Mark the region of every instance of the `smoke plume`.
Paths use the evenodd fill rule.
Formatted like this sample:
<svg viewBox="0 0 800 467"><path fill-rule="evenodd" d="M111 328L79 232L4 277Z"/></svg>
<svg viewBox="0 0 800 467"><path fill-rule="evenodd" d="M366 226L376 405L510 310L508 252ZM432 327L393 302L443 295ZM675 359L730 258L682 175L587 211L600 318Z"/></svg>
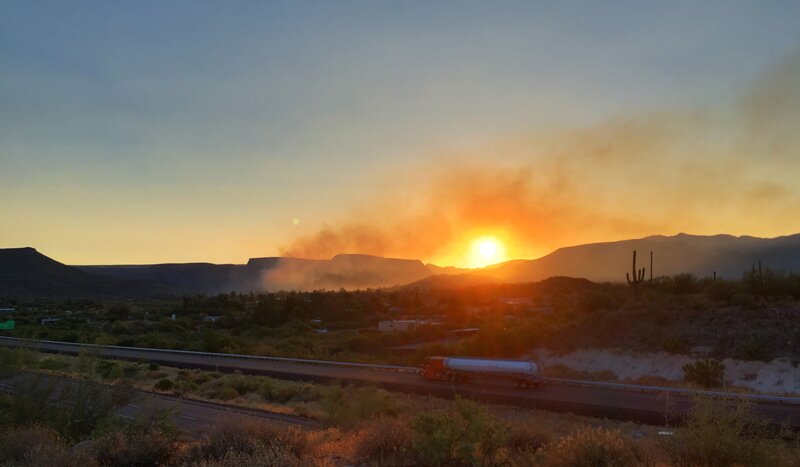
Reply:
<svg viewBox="0 0 800 467"><path fill-rule="evenodd" d="M487 232L499 235L508 243L512 257L537 257L557 247L580 243L680 232L770 235L800 231L800 108L800 52L762 75L743 95L715 107L664 111L612 119L590 127L552 131L537 130L503 141L494 141L484 154L451 155L432 164L415 194L401 189L389 190L372 205L363 206L348 220L327 224L314 234L298 238L282 249L282 255L309 258L329 258L340 253L358 253L438 261L463 257L466 243L474 235Z"/></svg>

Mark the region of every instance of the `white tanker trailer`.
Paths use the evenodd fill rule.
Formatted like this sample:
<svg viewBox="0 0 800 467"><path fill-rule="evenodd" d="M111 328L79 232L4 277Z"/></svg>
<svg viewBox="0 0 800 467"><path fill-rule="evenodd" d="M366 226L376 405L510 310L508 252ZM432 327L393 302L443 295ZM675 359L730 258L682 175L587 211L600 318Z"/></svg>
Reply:
<svg viewBox="0 0 800 467"><path fill-rule="evenodd" d="M493 359L462 357L445 357L435 356L427 357L425 362L421 367L421 375L428 379L458 382L466 382L471 378L480 376L496 378L503 378L511 380L515 387L539 387L538 377L539 369L537 364L531 361Z"/></svg>

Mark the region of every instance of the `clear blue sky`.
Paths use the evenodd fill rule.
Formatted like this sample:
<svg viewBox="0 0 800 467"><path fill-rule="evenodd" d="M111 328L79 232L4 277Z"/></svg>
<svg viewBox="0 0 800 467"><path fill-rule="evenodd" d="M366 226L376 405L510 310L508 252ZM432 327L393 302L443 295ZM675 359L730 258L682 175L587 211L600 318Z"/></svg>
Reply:
<svg viewBox="0 0 800 467"><path fill-rule="evenodd" d="M387 180L402 184L402 176L424 170L438 156L472 151L531 128L592 126L610 118L698 105L714 106L741 92L769 68L800 49L800 1L555 2L398 2L24 1L2 1L0 11L0 247L31 245L67 263L100 263L204 260L240 262L251 256L274 254L297 235L310 235L326 223L338 223L382 189Z"/></svg>

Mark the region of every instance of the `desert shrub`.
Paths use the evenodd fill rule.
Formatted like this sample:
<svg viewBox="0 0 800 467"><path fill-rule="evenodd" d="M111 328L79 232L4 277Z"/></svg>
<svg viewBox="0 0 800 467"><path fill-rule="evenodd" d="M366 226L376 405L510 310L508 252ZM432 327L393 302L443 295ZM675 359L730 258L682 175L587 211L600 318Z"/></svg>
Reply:
<svg viewBox="0 0 800 467"><path fill-rule="evenodd" d="M148 366L148 370L152 371L156 371L160 370L160 365L157 363L150 363Z"/></svg>
<svg viewBox="0 0 800 467"><path fill-rule="evenodd" d="M255 392L260 389L261 383L258 378L253 377L243 376L240 374L236 374L226 378L225 382L228 386L233 388L239 395L244 395L248 393Z"/></svg>
<svg viewBox="0 0 800 467"><path fill-rule="evenodd" d="M291 452L287 447L280 445L276 445L264 446L259 444L250 452L246 452L229 451L221 459L206 460L193 464L194 467L229 467L256 466L309 467L323 465L301 457Z"/></svg>
<svg viewBox="0 0 800 467"><path fill-rule="evenodd" d="M205 373L203 373L198 375L193 378L193 382L198 385L201 385L211 380L212 378L209 374Z"/></svg>
<svg viewBox="0 0 800 467"><path fill-rule="evenodd" d="M733 294L731 298L731 304L738 306L746 310L754 310L759 307L759 303L757 297L753 294L747 291L744 291Z"/></svg>
<svg viewBox="0 0 800 467"><path fill-rule="evenodd" d="M725 281L721 280L717 280L712 282L705 287L703 293L709 298L716 301L724 302L729 304L733 304L733 297L738 293L740 293L741 288L738 282Z"/></svg>
<svg viewBox="0 0 800 467"><path fill-rule="evenodd" d="M31 377L17 385L19 392L0 401L0 422L15 425L37 423L51 428L66 440L73 441L84 438L100 426L115 416L116 409L130 400L131 392L127 389L115 386L109 387L84 381L57 386L50 380L35 377Z"/></svg>
<svg viewBox="0 0 800 467"><path fill-rule="evenodd" d="M691 274L680 274L672 276L670 286L673 293L678 294L689 294L697 292L699 288L699 283L696 277Z"/></svg>
<svg viewBox="0 0 800 467"><path fill-rule="evenodd" d="M683 366L684 375L684 379L688 382L696 384L704 388L722 387L724 380L724 374L725 366L717 360L711 359L702 359L687 364Z"/></svg>
<svg viewBox="0 0 800 467"><path fill-rule="evenodd" d="M621 467L642 465L642 460L634 448L615 431L611 431L601 428L587 428L573 433L561 439L556 446L549 450L546 455L546 465L554 467Z"/></svg>
<svg viewBox="0 0 800 467"><path fill-rule="evenodd" d="M578 308L583 311L592 312L602 310L612 310L620 308L624 302L619 289L604 285L591 288L579 296Z"/></svg>
<svg viewBox="0 0 800 467"><path fill-rule="evenodd" d="M504 443L508 428L492 417L486 408L470 401L458 399L447 409L420 414L412 420L411 427L417 434L413 444L414 451L424 464L435 465L495 465L495 458Z"/></svg>
<svg viewBox="0 0 800 467"><path fill-rule="evenodd" d="M167 378L162 378L154 384L154 388L157 390L162 391L167 391L171 390L174 386L174 385L173 381Z"/></svg>
<svg viewBox="0 0 800 467"><path fill-rule="evenodd" d="M534 426L527 424L515 424L511 426L508 432L506 440L506 445L511 452L520 453L534 453L544 448L552 439L550 432L538 426Z"/></svg>
<svg viewBox="0 0 800 467"><path fill-rule="evenodd" d="M179 432L172 419L172 410L162 410L153 412L141 413L133 422L122 424L116 423L96 430L96 438L91 444L89 450L102 465L125 466L137 466L166 465L173 461L178 460L178 438Z"/></svg>
<svg viewBox="0 0 800 467"><path fill-rule="evenodd" d="M686 340L678 336L667 336L662 340L661 345L661 349L667 352L672 353L683 353L688 350L688 346Z"/></svg>
<svg viewBox="0 0 800 467"><path fill-rule="evenodd" d="M135 363L130 363L122 367L122 374L127 378L133 378L139 373L141 369L139 364Z"/></svg>
<svg viewBox="0 0 800 467"><path fill-rule="evenodd" d="M48 357L39 361L39 368L47 370L62 370L66 369L70 367L70 363L62 358L56 357Z"/></svg>
<svg viewBox="0 0 800 467"><path fill-rule="evenodd" d="M238 397L239 393L233 388L228 386L224 386L213 392L213 396L211 397L218 399L226 401L234 399Z"/></svg>
<svg viewBox="0 0 800 467"><path fill-rule="evenodd" d="M63 442L57 433L48 427L34 425L29 427L11 427L0 433L0 459L6 462L11 461L22 461L27 453L39 445L61 445Z"/></svg>
<svg viewBox="0 0 800 467"><path fill-rule="evenodd" d="M667 445L667 450L673 463L678 466L686 466L723 467L736 465L759 466L800 465L800 452L791 449L775 436L775 430L752 413L747 405L740 403L735 406L718 400L708 399L698 399L684 426L679 429Z"/></svg>
<svg viewBox="0 0 800 467"><path fill-rule="evenodd" d="M739 359L746 360L753 360L768 361L770 356L770 339L764 336L751 335L741 340L734 350L734 356Z"/></svg>
<svg viewBox="0 0 800 467"><path fill-rule="evenodd" d="M287 428L272 424L264 423L229 420L212 427L205 432L197 444L193 446L189 455L189 460L197 462L224 460L226 456L237 455L251 456L264 450L279 449L284 451L299 459L309 448L308 440L306 434L295 428ZM253 465L244 463L239 465Z"/></svg>
<svg viewBox="0 0 800 467"><path fill-rule="evenodd" d="M11 349L3 347L4 348L0 348L0 377L8 377L17 373L22 368L18 361L16 352Z"/></svg>
<svg viewBox="0 0 800 467"><path fill-rule="evenodd" d="M176 447L173 440L160 431L152 431L147 433L139 433L127 436L120 432L115 432L104 435L97 440L93 449L97 460L103 465L108 465L118 467L128 467L158 465L166 465L175 457Z"/></svg>
<svg viewBox="0 0 800 467"><path fill-rule="evenodd" d="M121 378L123 375L122 370L117 362L108 360L99 360L96 365L96 370L98 375L107 380L113 380Z"/></svg>
<svg viewBox="0 0 800 467"><path fill-rule="evenodd" d="M189 394L197 390L197 386L194 382L181 380L175 382L173 389L174 392L179 395Z"/></svg>
<svg viewBox="0 0 800 467"><path fill-rule="evenodd" d="M414 433L408 425L408 420L380 416L362 424L359 428L359 434L356 447L357 455L365 461L375 462L378 466L387 465L410 465L412 455L411 450L414 438Z"/></svg>
<svg viewBox="0 0 800 467"><path fill-rule="evenodd" d="M320 401L327 420L332 423L340 425L351 425L378 416L396 416L401 409L390 393L382 389L370 387L347 388L346 390L339 386L329 386L323 389Z"/></svg>
<svg viewBox="0 0 800 467"><path fill-rule="evenodd" d="M96 461L85 452L70 450L60 436L54 431L48 428L40 426L30 426L26 427L11 427L0 433L0 461L4 466L27 467L37 467L45 465L51 467L92 467L98 465Z"/></svg>

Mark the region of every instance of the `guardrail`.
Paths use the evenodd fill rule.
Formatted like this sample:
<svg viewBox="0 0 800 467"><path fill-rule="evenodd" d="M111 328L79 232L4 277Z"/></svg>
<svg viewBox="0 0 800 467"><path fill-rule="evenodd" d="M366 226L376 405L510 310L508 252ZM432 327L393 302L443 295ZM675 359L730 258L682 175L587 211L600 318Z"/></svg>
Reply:
<svg viewBox="0 0 800 467"><path fill-rule="evenodd" d="M14 341L32 344L48 344L83 348L110 349L129 351L154 352L168 354L179 354L220 358L229 358L328 366L408 373L419 373L419 369L415 367L332 361L263 356L252 355L151 348L129 347L28 339L8 337L0 337L0 343L4 341ZM539 379L549 384L586 387L597 389L675 394L695 396L695 395L788 404L800 404L800 397L764 395L718 391L696 390L685 388L641 385L583 380L543 377Z"/></svg>
<svg viewBox="0 0 800 467"><path fill-rule="evenodd" d="M415 367L373 364L319 360L264 356L241 354L237 354L166 349L117 346L67 342L6 337L0 337L0 342L9 340L13 341L29 343L33 345L42 343L83 348L108 349L114 349L126 351L158 352L168 354L177 354L214 357L269 361L302 364L333 366L401 372L418 373L419 369Z"/></svg>

